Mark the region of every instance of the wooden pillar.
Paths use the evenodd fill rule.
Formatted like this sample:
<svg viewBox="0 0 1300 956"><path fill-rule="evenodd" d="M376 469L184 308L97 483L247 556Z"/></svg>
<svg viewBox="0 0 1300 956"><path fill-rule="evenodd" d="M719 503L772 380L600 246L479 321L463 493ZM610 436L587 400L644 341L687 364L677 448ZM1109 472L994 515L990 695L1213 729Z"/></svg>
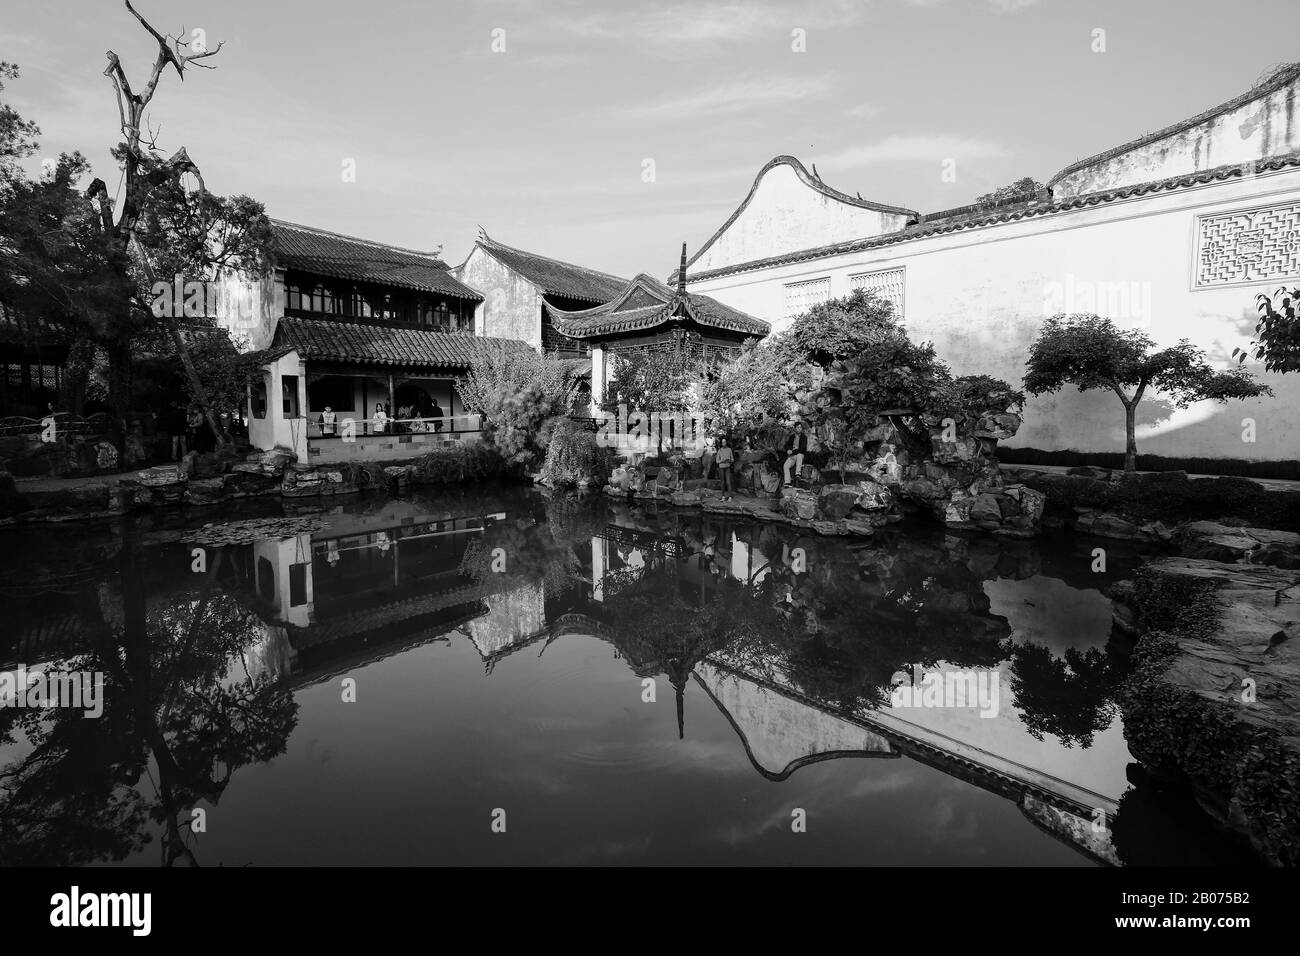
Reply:
<svg viewBox="0 0 1300 956"><path fill-rule="evenodd" d="M394 380L391 372L387 377L387 410L388 416L391 420L396 413L394 398Z"/></svg>

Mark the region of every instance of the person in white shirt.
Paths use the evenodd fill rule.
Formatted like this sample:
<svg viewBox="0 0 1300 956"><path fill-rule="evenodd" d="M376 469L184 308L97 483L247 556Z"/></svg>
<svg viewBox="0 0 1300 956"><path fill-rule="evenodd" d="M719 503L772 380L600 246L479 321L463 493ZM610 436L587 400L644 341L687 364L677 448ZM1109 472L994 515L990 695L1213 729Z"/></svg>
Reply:
<svg viewBox="0 0 1300 956"><path fill-rule="evenodd" d="M383 402L377 402L373 419L375 433L380 434L385 433L387 425L388 419Z"/></svg>

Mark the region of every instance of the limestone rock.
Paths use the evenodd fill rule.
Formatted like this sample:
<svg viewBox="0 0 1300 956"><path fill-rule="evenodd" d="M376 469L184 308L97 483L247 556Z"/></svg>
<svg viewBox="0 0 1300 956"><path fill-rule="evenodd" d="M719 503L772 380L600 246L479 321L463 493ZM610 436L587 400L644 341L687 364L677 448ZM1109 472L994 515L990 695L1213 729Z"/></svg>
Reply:
<svg viewBox="0 0 1300 956"><path fill-rule="evenodd" d="M806 521L812 521L818 514L818 497L816 493L805 489L786 487L781 490L780 512L788 518Z"/></svg>

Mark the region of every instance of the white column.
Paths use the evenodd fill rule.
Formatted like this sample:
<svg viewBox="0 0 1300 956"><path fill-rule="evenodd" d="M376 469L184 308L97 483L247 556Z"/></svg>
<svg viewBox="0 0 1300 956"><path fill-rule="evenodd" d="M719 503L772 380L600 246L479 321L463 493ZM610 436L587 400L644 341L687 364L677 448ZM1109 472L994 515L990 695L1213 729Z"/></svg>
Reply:
<svg viewBox="0 0 1300 956"><path fill-rule="evenodd" d="M592 366L591 387L592 415L597 417L600 413L600 404L603 398L606 380L605 371L605 357L604 348L597 346L593 346L591 356Z"/></svg>

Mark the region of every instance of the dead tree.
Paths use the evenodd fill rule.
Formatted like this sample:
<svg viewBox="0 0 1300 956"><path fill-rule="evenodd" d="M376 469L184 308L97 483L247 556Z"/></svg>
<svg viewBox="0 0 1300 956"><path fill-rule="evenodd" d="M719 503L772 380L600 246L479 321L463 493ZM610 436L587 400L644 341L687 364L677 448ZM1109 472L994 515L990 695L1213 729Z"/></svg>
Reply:
<svg viewBox="0 0 1300 956"><path fill-rule="evenodd" d="M197 179L199 191L205 190L201 173L183 146L167 159L154 152L156 137L151 133L146 134L145 115L165 71L171 66L183 82L185 68L190 65L206 69L215 68L200 61L219 53L222 43L210 50L194 50L179 38L161 34L134 8L129 0L123 0L127 9L157 42L158 52L147 83L138 93L132 86L117 54L107 51L108 65L103 73L113 81L124 139L121 146L124 198L115 223L113 203L102 180L94 179L87 195L97 201L102 226L122 251L125 260L133 253L141 260L141 267L153 283L152 267L137 236L137 231L153 190L163 183L191 174ZM219 446L226 442L208 398L207 391L199 377L175 316L170 314L164 319L196 400Z"/></svg>

